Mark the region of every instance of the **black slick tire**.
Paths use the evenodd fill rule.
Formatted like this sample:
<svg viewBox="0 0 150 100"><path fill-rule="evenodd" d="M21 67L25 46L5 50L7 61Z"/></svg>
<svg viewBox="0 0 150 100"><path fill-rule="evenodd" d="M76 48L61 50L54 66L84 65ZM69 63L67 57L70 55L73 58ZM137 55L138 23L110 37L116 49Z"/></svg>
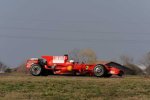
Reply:
<svg viewBox="0 0 150 100"><path fill-rule="evenodd" d="M99 64L95 66L93 71L95 76L98 77L104 77L105 76L107 71L106 70L105 66L100 64Z"/></svg>
<svg viewBox="0 0 150 100"><path fill-rule="evenodd" d="M34 76L38 76L42 75L43 71L43 68L38 64L33 64L32 66L31 64L30 73Z"/></svg>

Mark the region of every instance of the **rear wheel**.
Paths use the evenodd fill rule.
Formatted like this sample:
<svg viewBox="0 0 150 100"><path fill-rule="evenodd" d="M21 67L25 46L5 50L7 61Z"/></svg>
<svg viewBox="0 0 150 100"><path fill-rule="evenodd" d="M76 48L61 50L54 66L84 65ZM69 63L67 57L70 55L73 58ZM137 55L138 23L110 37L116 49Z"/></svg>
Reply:
<svg viewBox="0 0 150 100"><path fill-rule="evenodd" d="M34 76L38 76L42 75L43 70L41 66L37 64L33 64L32 66L31 64L30 73Z"/></svg>
<svg viewBox="0 0 150 100"><path fill-rule="evenodd" d="M99 64L95 66L94 71L94 75L97 77L104 77L106 73L106 70L104 65Z"/></svg>

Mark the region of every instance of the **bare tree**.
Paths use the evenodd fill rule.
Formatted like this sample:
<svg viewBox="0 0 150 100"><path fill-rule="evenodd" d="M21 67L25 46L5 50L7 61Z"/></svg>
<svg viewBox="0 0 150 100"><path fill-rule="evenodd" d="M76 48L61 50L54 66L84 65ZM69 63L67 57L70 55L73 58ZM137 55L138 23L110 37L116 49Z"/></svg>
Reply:
<svg viewBox="0 0 150 100"><path fill-rule="evenodd" d="M120 58L121 63L124 65L133 63L134 59L133 61L133 58L126 55L121 55Z"/></svg>
<svg viewBox="0 0 150 100"><path fill-rule="evenodd" d="M87 49L82 49L79 54L80 60L80 62L82 62L90 64L96 63L97 59L95 52L91 49L89 48L85 48Z"/></svg>
<svg viewBox="0 0 150 100"><path fill-rule="evenodd" d="M69 58L75 61L76 62L80 62L80 56L79 58L80 49L74 49L68 52Z"/></svg>
<svg viewBox="0 0 150 100"><path fill-rule="evenodd" d="M148 52L143 58L140 62L146 67L145 72L150 75L150 52Z"/></svg>
<svg viewBox="0 0 150 100"><path fill-rule="evenodd" d="M139 68L136 64L134 64L134 59L133 58L126 55L122 55L122 56L120 56L120 59L123 65L130 69L126 71L129 71L129 73L126 74L140 75L145 73L143 73L142 69ZM130 71L129 71L130 70Z"/></svg>
<svg viewBox="0 0 150 100"><path fill-rule="evenodd" d="M146 55L144 55L143 59L139 62L141 63L147 67L149 67L150 65L150 53L149 51Z"/></svg>
<svg viewBox="0 0 150 100"><path fill-rule="evenodd" d="M72 59L76 61L74 62L85 63L91 64L96 62L97 58L95 52L91 49L87 48L85 49L74 49L69 52L69 56L71 60Z"/></svg>
<svg viewBox="0 0 150 100"><path fill-rule="evenodd" d="M0 73L4 73L7 68L8 68L4 63L0 62Z"/></svg>

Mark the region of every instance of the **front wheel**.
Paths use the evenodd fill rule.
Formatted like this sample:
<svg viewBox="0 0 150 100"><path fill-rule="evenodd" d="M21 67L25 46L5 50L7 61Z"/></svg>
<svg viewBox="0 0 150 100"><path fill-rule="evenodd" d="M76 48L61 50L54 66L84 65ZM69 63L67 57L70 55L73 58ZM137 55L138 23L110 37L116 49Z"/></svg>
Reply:
<svg viewBox="0 0 150 100"><path fill-rule="evenodd" d="M41 66L37 64L33 64L32 66L31 64L30 73L34 76L40 76L42 74L43 70Z"/></svg>
<svg viewBox="0 0 150 100"><path fill-rule="evenodd" d="M104 77L106 73L106 70L104 65L99 64L95 66L94 71L94 75L97 77Z"/></svg>

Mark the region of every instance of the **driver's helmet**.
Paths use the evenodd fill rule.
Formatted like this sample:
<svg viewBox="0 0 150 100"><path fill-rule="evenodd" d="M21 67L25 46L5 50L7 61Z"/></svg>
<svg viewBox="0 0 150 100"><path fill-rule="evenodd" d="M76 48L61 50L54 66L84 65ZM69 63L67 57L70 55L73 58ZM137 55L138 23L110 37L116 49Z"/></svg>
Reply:
<svg viewBox="0 0 150 100"><path fill-rule="evenodd" d="M74 63L74 60L71 60L68 62L73 63Z"/></svg>

